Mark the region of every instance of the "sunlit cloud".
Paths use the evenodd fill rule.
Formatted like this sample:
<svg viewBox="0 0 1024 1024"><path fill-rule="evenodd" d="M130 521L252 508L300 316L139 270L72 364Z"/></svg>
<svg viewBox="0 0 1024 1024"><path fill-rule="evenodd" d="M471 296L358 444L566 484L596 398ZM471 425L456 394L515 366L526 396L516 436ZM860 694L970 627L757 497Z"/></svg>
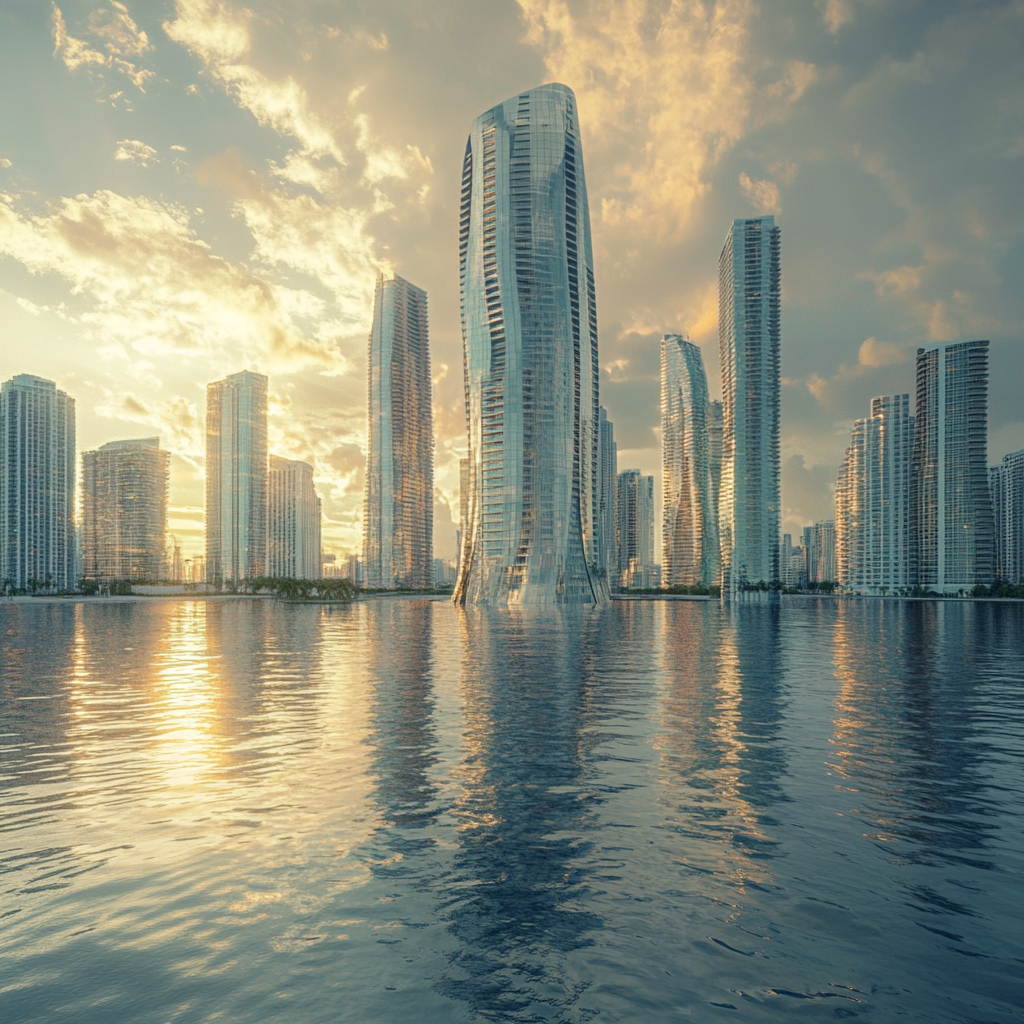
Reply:
<svg viewBox="0 0 1024 1024"><path fill-rule="evenodd" d="M54 3L52 7L52 31L55 56L59 56L70 72L82 68L98 73L105 69L125 74L140 91L145 92L145 83L155 75L152 71L141 67L133 60L144 56L152 47L145 32L139 29L124 5L113 0L109 8L100 8L91 14L87 28L88 32L99 40L102 50L94 48L85 41L69 34L62 12Z"/></svg>
<svg viewBox="0 0 1024 1024"><path fill-rule="evenodd" d="M148 167L150 163L159 162L156 149L138 140L125 139L118 142L113 159L120 161L129 161L143 167Z"/></svg>

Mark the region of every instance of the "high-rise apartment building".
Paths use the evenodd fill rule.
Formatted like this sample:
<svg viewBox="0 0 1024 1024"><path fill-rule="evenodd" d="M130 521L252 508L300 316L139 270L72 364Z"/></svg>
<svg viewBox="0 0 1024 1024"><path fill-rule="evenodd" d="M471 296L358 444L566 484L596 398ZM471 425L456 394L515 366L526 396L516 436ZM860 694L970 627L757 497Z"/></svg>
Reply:
<svg viewBox="0 0 1024 1024"><path fill-rule="evenodd" d="M655 567L654 558L654 477L642 475L639 469L627 469L618 475L617 521L619 586L623 587L642 588L651 587Z"/></svg>
<svg viewBox="0 0 1024 1024"><path fill-rule="evenodd" d="M458 568L462 562L462 551L463 539L468 534L466 529L469 516L470 476L470 461L468 457L459 459L459 480L460 484L459 501L459 522L457 536L456 579L458 575Z"/></svg>
<svg viewBox="0 0 1024 1024"><path fill-rule="evenodd" d="M363 533L363 569L365 585L373 589L430 588L433 582L433 461L434 449L427 296L426 292L397 276L379 275L377 281L367 363L368 383L368 433Z"/></svg>
<svg viewBox="0 0 1024 1024"><path fill-rule="evenodd" d="M803 545L805 557L805 578L808 583L836 582L835 557L835 531L834 520L818 521L812 526L805 527L803 531Z"/></svg>
<svg viewBox="0 0 1024 1024"><path fill-rule="evenodd" d="M873 594L897 593L911 585L911 501L914 418L910 413L909 394L876 397L872 400L870 417L856 421L852 438L837 481L835 515L838 582L855 592Z"/></svg>
<svg viewBox="0 0 1024 1024"><path fill-rule="evenodd" d="M917 349L917 381L912 504L913 579L919 586L942 593L956 593L979 584L990 585L994 578L994 527L988 483L987 446L988 340L936 343Z"/></svg>
<svg viewBox="0 0 1024 1024"><path fill-rule="evenodd" d="M716 531L718 530L722 459L723 404L720 400L709 401L708 410L709 463L713 514ZM720 544L719 547L719 559L716 580L720 577Z"/></svg>
<svg viewBox="0 0 1024 1024"><path fill-rule="evenodd" d="M602 602L608 598L608 586L599 573L599 372L595 290L588 207L576 99L568 87L551 83L513 97L476 118L464 156L460 229L460 279L470 471L470 509L454 600L459 603L529 604Z"/></svg>
<svg viewBox="0 0 1024 1024"><path fill-rule="evenodd" d="M613 590L617 588L617 529L616 518L618 487L617 446L614 437L614 425L608 418L605 408L600 406L599 417L600 434L599 449L599 493L598 516L599 528L597 542L599 572L604 574Z"/></svg>
<svg viewBox="0 0 1024 1024"><path fill-rule="evenodd" d="M82 573L85 578L100 581L118 580L157 581L166 576L167 517L170 453L159 448L159 437L111 442L82 455Z"/></svg>
<svg viewBox="0 0 1024 1024"><path fill-rule="evenodd" d="M679 334L667 334L661 340L661 403L663 490L662 548L661 579L664 587L717 583L719 554L718 528L711 474L712 448L710 427L711 413L701 349Z"/></svg>
<svg viewBox="0 0 1024 1024"><path fill-rule="evenodd" d="M244 371L207 385L206 443L206 577L209 582L240 581L265 574L267 539L267 403L268 377L254 372Z"/></svg>
<svg viewBox="0 0 1024 1024"><path fill-rule="evenodd" d="M0 391L0 588L69 590L77 585L74 516L75 484L75 402L51 381L24 373L4 382Z"/></svg>
<svg viewBox="0 0 1024 1024"><path fill-rule="evenodd" d="M781 233L772 216L734 221L719 259L719 341L723 402L722 466L719 518L723 597L751 582L779 580L780 454Z"/></svg>
<svg viewBox="0 0 1024 1024"><path fill-rule="evenodd" d="M990 492L994 515L996 579L1016 585L1024 584L1024 449L1002 457L1001 465L989 469Z"/></svg>
<svg viewBox="0 0 1024 1024"><path fill-rule="evenodd" d="M313 468L309 464L272 455L269 459L268 477L267 550L267 574L273 577L288 577L298 579L321 578L323 571L321 544L321 503L313 482Z"/></svg>

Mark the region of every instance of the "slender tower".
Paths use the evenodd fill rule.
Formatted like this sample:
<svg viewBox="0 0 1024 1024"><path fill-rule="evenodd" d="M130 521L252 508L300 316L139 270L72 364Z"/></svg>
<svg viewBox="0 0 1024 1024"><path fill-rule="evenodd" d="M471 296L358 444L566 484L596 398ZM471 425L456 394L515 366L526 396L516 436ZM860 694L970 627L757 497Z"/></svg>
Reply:
<svg viewBox="0 0 1024 1024"><path fill-rule="evenodd" d="M600 434L599 453L599 511L600 533L598 541L599 571L607 577L611 589L617 589L617 504L618 488L617 447L614 437L614 424L607 419L607 413L602 405L599 415Z"/></svg>
<svg viewBox="0 0 1024 1024"><path fill-rule="evenodd" d="M217 583L228 580L237 582L264 574L267 542L267 401L268 377L254 372L244 371L207 385L206 445L206 580Z"/></svg>
<svg viewBox="0 0 1024 1024"><path fill-rule="evenodd" d="M476 118L465 152L460 227L460 279L470 476L470 508L454 602L500 604L598 603L608 599L607 581L600 576L596 538L599 532L599 374L595 292L588 207L575 96L565 85L548 84L511 98Z"/></svg>
<svg viewBox="0 0 1024 1024"><path fill-rule="evenodd" d="M652 585L652 571L654 567L654 476L644 476L639 469L626 469L618 477L617 525L619 586L624 587L647 588Z"/></svg>
<svg viewBox="0 0 1024 1024"><path fill-rule="evenodd" d="M379 275L377 280L373 321L368 350L368 437L364 521L363 571L365 586L378 589L429 588L433 582L433 418L426 292L397 276Z"/></svg>
<svg viewBox="0 0 1024 1024"><path fill-rule="evenodd" d="M955 593L978 584L991 585L995 575L994 526L988 482L987 447L988 340L935 343L918 349L914 455L913 528L914 581L940 593Z"/></svg>
<svg viewBox="0 0 1024 1024"><path fill-rule="evenodd" d="M313 467L306 463L271 455L269 459L268 484L268 525L267 574L274 577L287 577L301 579L319 579L322 575L321 534L321 503L313 482Z"/></svg>
<svg viewBox="0 0 1024 1024"><path fill-rule="evenodd" d="M779 581L780 471L780 318L781 232L770 215L758 218L734 220L719 260L719 341L723 402L722 471L719 520L723 598L742 588L744 583Z"/></svg>
<svg viewBox="0 0 1024 1024"><path fill-rule="evenodd" d="M4 382L0 391L0 592L8 585L17 590L69 590L76 586L73 513L75 488L75 403L54 382L24 373Z"/></svg>
<svg viewBox="0 0 1024 1024"><path fill-rule="evenodd" d="M700 349L680 334L663 335L661 346L661 398L663 475L662 586L689 586L716 582L718 571L718 532L712 483L711 414L706 377Z"/></svg>

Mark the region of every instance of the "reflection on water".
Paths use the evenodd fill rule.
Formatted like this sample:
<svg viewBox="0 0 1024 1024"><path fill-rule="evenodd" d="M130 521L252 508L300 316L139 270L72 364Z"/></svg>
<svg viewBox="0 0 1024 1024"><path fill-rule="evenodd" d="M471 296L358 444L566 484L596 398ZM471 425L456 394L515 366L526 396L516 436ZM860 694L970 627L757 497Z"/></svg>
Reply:
<svg viewBox="0 0 1024 1024"><path fill-rule="evenodd" d="M599 609L458 610L441 601L379 600L342 608L227 599L223 601L37 602L0 606L4 898L0 1010L5 1021L495 1020L834 1019L1012 1020L1024 1005L1024 954L1017 917L1024 895L1024 606L818 600L725 609L713 603L622 603Z"/></svg>

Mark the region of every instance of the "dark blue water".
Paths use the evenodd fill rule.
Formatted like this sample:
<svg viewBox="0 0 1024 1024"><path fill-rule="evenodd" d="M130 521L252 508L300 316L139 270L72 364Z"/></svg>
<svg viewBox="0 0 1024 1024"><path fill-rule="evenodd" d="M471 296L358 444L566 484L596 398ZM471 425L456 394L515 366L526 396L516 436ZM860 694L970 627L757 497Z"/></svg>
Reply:
<svg viewBox="0 0 1024 1024"><path fill-rule="evenodd" d="M1024 1014L1024 606L795 600L728 611L713 603L619 603L594 613L463 614L444 602L380 600L339 609L268 601L29 603L2 606L2 869L0 1016L4 1021L147 1022L836 1020L1015 1021Z"/></svg>

